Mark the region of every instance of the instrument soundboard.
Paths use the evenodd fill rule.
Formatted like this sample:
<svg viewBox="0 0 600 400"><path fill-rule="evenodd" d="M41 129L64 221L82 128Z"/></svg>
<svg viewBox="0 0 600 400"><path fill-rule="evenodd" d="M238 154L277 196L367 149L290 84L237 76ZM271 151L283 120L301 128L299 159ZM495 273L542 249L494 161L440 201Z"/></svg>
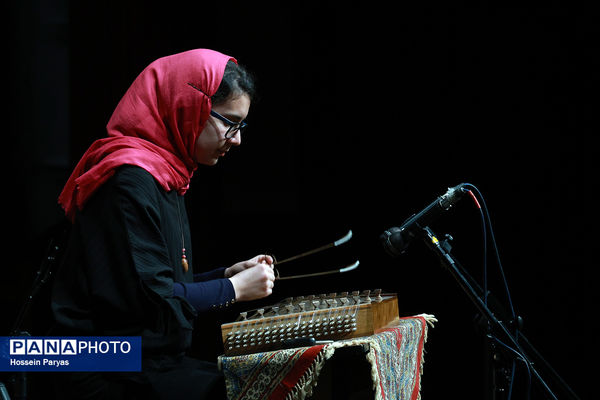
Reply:
<svg viewBox="0 0 600 400"><path fill-rule="evenodd" d="M235 322L223 324L221 328L225 356L230 356L275 350L283 347L284 342L292 339L311 338L318 340L339 340L371 335L399 320L397 294L383 294L379 288L374 291L367 290L362 292L357 291L293 297L287 298L272 306L241 313Z"/></svg>

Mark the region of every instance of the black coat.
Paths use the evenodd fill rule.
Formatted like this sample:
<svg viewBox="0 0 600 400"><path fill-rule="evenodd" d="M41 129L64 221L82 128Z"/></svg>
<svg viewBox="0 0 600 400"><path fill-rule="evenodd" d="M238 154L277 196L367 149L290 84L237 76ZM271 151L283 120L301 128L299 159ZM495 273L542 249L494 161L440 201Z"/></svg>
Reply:
<svg viewBox="0 0 600 400"><path fill-rule="evenodd" d="M222 378L214 366L188 359L184 354L191 346L193 324L198 312L229 301L235 297L231 283L223 277L223 269L194 276L190 231L183 197L174 191L165 192L149 173L139 167L123 166L97 191L77 214L63 259L54 280L51 304L56 324L53 334L91 336L142 336L143 373L71 374L69 385L77 388L79 396L89 391L102 393L107 383L113 396L115 379L120 382L116 387L119 394L124 380L152 387L160 392L160 387L170 388L176 376L178 390L202 399L202 394ZM189 289L197 285L204 295L192 304L184 296L173 295L176 282L183 283ZM183 246L190 268L186 273L181 263ZM200 366L200 370L190 369L190 365ZM185 371L171 376L173 371ZM189 391L185 387L187 381L190 385ZM206 280L197 284L193 280ZM173 395L172 388L168 392Z"/></svg>

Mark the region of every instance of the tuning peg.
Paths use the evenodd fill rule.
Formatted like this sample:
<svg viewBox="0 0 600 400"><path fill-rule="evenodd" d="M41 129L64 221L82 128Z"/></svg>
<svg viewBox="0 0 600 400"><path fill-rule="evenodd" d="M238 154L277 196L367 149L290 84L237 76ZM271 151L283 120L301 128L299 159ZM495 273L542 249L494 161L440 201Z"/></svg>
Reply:
<svg viewBox="0 0 600 400"><path fill-rule="evenodd" d="M362 297L366 298L364 300L365 303L369 303L371 302L370 293L372 291L368 290L364 290L362 293Z"/></svg>
<svg viewBox="0 0 600 400"><path fill-rule="evenodd" d="M375 302L380 303L383 299L381 295L382 291L381 289L377 289L372 293L376 296L375 298Z"/></svg>

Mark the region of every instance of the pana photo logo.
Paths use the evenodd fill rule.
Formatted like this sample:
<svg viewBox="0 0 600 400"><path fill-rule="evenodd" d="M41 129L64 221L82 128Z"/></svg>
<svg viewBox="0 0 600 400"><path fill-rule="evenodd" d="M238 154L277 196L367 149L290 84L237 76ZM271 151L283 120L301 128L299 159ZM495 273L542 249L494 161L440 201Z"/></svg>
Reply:
<svg viewBox="0 0 600 400"><path fill-rule="evenodd" d="M91 341L71 339L10 339L10 355L60 355L74 355L86 352L88 353L97 352L104 354L111 352L115 354L119 352L125 354L131 352L131 343L127 341L112 340L108 341Z"/></svg>
<svg viewBox="0 0 600 400"><path fill-rule="evenodd" d="M139 371L141 367L141 337L0 337L0 371Z"/></svg>

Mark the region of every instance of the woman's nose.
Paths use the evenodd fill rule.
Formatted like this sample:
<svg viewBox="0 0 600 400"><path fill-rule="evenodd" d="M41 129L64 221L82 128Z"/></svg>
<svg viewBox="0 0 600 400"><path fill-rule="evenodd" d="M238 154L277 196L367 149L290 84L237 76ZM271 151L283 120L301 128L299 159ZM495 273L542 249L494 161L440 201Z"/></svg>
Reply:
<svg viewBox="0 0 600 400"><path fill-rule="evenodd" d="M240 131L236 131L234 135L229 138L228 140L232 145L239 146L241 143L241 133Z"/></svg>

